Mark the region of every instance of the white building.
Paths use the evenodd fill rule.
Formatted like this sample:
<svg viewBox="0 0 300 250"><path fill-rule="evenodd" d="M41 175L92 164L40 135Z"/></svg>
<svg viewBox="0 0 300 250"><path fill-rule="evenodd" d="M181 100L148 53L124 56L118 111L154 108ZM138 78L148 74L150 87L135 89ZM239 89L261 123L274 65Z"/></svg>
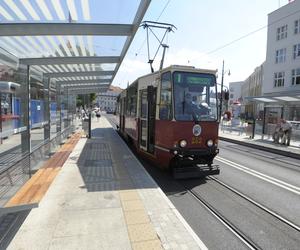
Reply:
<svg viewBox="0 0 300 250"><path fill-rule="evenodd" d="M268 30L267 49L265 69L264 68L265 76L265 81L263 85L263 94L268 94L282 92L286 92L300 91L300 13L295 10L300 11L300 0L296 0L282 7L268 15Z"/></svg>
<svg viewBox="0 0 300 250"><path fill-rule="evenodd" d="M278 118L283 117L289 120L300 120L300 46L300 0L295 0L271 13L268 16L268 31L267 46L266 61L264 67L264 79L262 89L262 94L267 108L268 106L272 114L277 116ZM269 97L272 99L267 99L264 97Z"/></svg>
<svg viewBox="0 0 300 250"><path fill-rule="evenodd" d="M241 81L239 82L230 82L229 85L229 106L230 106L235 102L240 102L241 100L242 95L241 90L242 84L245 82Z"/></svg>
<svg viewBox="0 0 300 250"><path fill-rule="evenodd" d="M244 112L246 117L259 117L261 118L263 116L264 104L260 102L257 102L255 99L249 100L249 96L251 98L258 97L262 96L262 88L264 76L264 62L263 64L255 68L253 72L243 83L241 90L242 94L243 106L244 107L243 112Z"/></svg>
<svg viewBox="0 0 300 250"><path fill-rule="evenodd" d="M116 108L116 104L118 95L121 93L122 89L118 87L112 86L108 89L108 91L107 92L98 94L97 97L96 101L101 110L107 111L110 112L114 112Z"/></svg>

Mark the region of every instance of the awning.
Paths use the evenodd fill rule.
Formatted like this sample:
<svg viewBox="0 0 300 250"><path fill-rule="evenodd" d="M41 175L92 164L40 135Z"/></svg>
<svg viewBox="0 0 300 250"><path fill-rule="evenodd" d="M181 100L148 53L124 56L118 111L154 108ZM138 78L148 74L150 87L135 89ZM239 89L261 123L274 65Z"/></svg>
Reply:
<svg viewBox="0 0 300 250"><path fill-rule="evenodd" d="M246 97L244 99L250 102L258 102L270 104L289 103L295 102L300 104L300 93L296 92L292 93L288 93L290 94L283 93L279 93L271 95L258 96Z"/></svg>

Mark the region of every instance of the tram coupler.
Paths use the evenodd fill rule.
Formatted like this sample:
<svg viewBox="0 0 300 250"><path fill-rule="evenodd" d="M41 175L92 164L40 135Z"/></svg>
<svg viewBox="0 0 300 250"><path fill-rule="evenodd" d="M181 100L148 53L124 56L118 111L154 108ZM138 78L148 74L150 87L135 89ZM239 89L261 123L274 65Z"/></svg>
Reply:
<svg viewBox="0 0 300 250"><path fill-rule="evenodd" d="M218 165L207 165L197 164L196 166L174 167L172 173L173 171L173 178L176 179L180 179L199 178L204 177L210 175L218 175L220 172Z"/></svg>

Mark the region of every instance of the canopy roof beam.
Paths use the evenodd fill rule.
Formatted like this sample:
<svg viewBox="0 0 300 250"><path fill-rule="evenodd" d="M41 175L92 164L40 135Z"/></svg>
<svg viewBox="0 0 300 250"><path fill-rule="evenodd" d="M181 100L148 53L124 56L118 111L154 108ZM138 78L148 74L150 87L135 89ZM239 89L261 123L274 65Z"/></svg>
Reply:
<svg viewBox="0 0 300 250"><path fill-rule="evenodd" d="M21 58L20 60L20 64L31 65L52 65L71 64L92 64L113 63L119 63L120 61L120 57L114 56L105 56L107 57L101 56L79 56L75 57L52 57L32 58Z"/></svg>
<svg viewBox="0 0 300 250"><path fill-rule="evenodd" d="M81 89L81 88L79 89L75 88L75 89L73 88L67 91L69 92L67 93L72 94L86 94L100 92L106 92L107 88L85 88Z"/></svg>
<svg viewBox="0 0 300 250"><path fill-rule="evenodd" d="M133 21L133 26L132 35L134 36L128 36L123 47L120 57L121 57L121 60L119 64L117 64L115 71L112 77L112 81L113 81L126 54L133 40L133 38L138 29L141 22L146 12L146 11L150 4L151 0L141 0L137 11Z"/></svg>
<svg viewBox="0 0 300 250"><path fill-rule="evenodd" d="M52 35L57 36L77 35L98 36L133 36L134 25L130 24L106 24L84 23L0 23L0 36L48 36Z"/></svg>
<svg viewBox="0 0 300 250"><path fill-rule="evenodd" d="M62 84L61 87L64 88L71 88L75 87L73 88L82 87L89 88L94 87L95 89L95 87L99 88L97 87L102 88L107 88L110 86L107 84L92 83L86 84L77 83L73 84Z"/></svg>
<svg viewBox="0 0 300 250"><path fill-rule="evenodd" d="M113 71L84 71L82 72L60 72L48 73L44 73L44 76L51 78L68 77L77 77L94 76L108 76L113 74L115 72ZM109 81L112 79L107 79L105 80Z"/></svg>
<svg viewBox="0 0 300 250"><path fill-rule="evenodd" d="M56 84L64 85L73 84L95 84L99 83L99 84L103 83L107 83L110 82L111 79L98 79L94 80L77 80L61 81L56 81Z"/></svg>

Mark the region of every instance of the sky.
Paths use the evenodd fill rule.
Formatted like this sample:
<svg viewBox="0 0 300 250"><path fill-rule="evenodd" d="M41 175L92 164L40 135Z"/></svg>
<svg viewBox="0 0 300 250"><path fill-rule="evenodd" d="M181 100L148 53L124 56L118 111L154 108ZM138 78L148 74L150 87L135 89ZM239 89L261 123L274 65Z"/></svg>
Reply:
<svg viewBox="0 0 300 250"><path fill-rule="evenodd" d="M163 22L173 24L178 29L174 32L170 32L164 41L169 47L166 52L164 66L168 66L172 64L194 66L198 68L213 69L218 69L218 77L217 81L221 83L222 61L224 60L225 69L224 84L228 86L228 82L242 81L246 79L254 70L258 66L264 62L266 54L267 34L267 22L268 14L282 6L288 4L288 0L213 0L152 0L143 20ZM146 30L140 27L112 84L124 88L140 76L150 73L150 67L148 63L147 45L146 38ZM157 41L150 35L150 58L152 58L158 46ZM160 49L159 53L156 57L154 63L154 70L158 70L160 62L162 49ZM162 38L162 33L154 30L159 38ZM254 33L239 40L238 39L252 32ZM227 75L230 70L230 76ZM224 46L232 42L232 44Z"/></svg>

